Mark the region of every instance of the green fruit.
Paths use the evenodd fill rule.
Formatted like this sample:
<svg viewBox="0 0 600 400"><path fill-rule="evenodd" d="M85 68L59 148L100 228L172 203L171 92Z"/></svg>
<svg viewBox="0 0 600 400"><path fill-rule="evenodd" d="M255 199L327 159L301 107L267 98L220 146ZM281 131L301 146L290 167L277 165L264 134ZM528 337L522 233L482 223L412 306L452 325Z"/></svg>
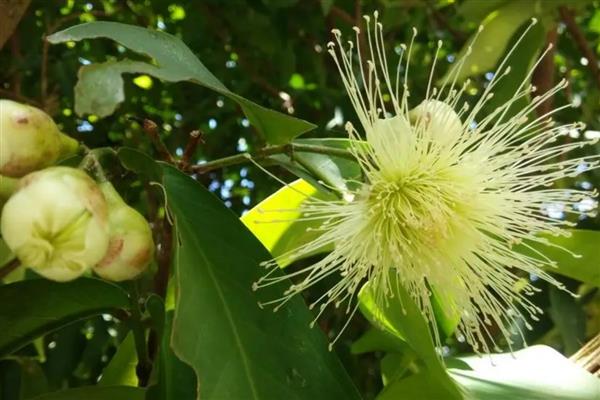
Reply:
<svg viewBox="0 0 600 400"><path fill-rule="evenodd" d="M154 244L150 227L145 218L133 208L127 205L109 182L103 182L99 186L107 201L109 212L109 229L110 235L108 251L104 257L94 268L94 272L101 277L113 281L120 281L133 279L146 269L152 259L154 251Z"/></svg>
<svg viewBox="0 0 600 400"><path fill-rule="evenodd" d="M77 141L61 133L51 117L41 110L34 107L7 100L0 98L0 174L10 177L20 177L34 171L42 169L53 164L59 159L75 152L78 147Z"/></svg>
<svg viewBox="0 0 600 400"><path fill-rule="evenodd" d="M83 171L67 167L51 167L44 170L35 172L21 178L17 190L8 200L2 210L0 227L3 238L7 245L24 266L31 268L44 277L57 281L67 281L77 278L101 260L106 253L109 241L109 229L107 203L97 184Z"/></svg>

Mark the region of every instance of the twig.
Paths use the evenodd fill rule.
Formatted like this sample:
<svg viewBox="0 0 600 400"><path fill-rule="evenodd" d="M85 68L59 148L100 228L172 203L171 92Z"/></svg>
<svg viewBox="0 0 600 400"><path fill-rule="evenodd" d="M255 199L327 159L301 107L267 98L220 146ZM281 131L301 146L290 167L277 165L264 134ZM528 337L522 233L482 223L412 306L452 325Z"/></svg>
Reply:
<svg viewBox="0 0 600 400"><path fill-rule="evenodd" d="M15 270L21 265L20 261L16 258L13 259L6 264L1 267L0 270L0 280L5 278L8 275Z"/></svg>
<svg viewBox="0 0 600 400"><path fill-rule="evenodd" d="M175 160L164 143L160 137L158 125L153 121L146 118L142 120L142 129L148 136L151 140L155 148L158 152L161 158L166 161L172 164L175 164Z"/></svg>
<svg viewBox="0 0 600 400"><path fill-rule="evenodd" d="M582 54L588 61L587 65L595 80L600 89L600 68L598 65L598 60L593 50L587 41L584 34L579 27L575 20L573 11L564 6L559 7L559 11L561 18L565 24L571 36Z"/></svg>
<svg viewBox="0 0 600 400"><path fill-rule="evenodd" d="M356 21L355 18L344 10L334 5L330 8L329 12L334 16L346 22L351 25L356 25Z"/></svg>
<svg viewBox="0 0 600 400"><path fill-rule="evenodd" d="M263 160L272 155L279 154L299 152L303 152L330 155L352 160L356 160L354 156L349 150L322 146L305 144L290 143L285 145L270 146L259 150L254 153L243 153L211 161L204 164L191 166L190 170L195 173L202 174L212 170L234 165L246 163L251 159L258 161Z"/></svg>
<svg viewBox="0 0 600 400"><path fill-rule="evenodd" d="M188 141L180 161L182 165L182 169L186 170L189 166L190 161L195 153L196 150L199 143L204 143L204 134L199 130L195 130L190 132Z"/></svg>
<svg viewBox="0 0 600 400"><path fill-rule="evenodd" d="M156 259L157 261L158 269L154 279L154 292L162 298L165 297L169 280L172 254L172 243L173 239L172 234L172 227L166 217L163 217L159 225L159 231L156 236L158 240L156 241L161 244L158 249Z"/></svg>
<svg viewBox="0 0 600 400"><path fill-rule="evenodd" d="M41 103L34 99L32 99L21 94L15 92L0 88L0 95L3 96L7 97L20 102L25 103L38 107L42 107Z"/></svg>
<svg viewBox="0 0 600 400"><path fill-rule="evenodd" d="M83 144L79 144L85 154L84 157L79 165L80 168L91 173L92 176L99 182L106 182L109 180L106 175L102 166L99 160L99 154L102 154L104 152L113 151L105 148L103 149L91 149Z"/></svg>

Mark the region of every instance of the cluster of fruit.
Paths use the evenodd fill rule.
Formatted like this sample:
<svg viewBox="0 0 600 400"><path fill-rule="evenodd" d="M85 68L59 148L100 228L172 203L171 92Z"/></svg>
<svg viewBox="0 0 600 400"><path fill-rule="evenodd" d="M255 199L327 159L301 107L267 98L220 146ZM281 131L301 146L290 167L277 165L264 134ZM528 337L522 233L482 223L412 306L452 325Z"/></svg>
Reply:
<svg viewBox="0 0 600 400"><path fill-rule="evenodd" d="M0 98L0 204L1 212L0 227L3 240L23 265L32 269L40 275L55 281L70 281L92 270L100 277L114 281L133 279L146 269L153 257L154 245L150 226L142 215L124 202L110 182L97 182L81 169L62 166L51 166L59 160L76 152L79 146L77 142L61 132L50 116L36 108Z"/></svg>

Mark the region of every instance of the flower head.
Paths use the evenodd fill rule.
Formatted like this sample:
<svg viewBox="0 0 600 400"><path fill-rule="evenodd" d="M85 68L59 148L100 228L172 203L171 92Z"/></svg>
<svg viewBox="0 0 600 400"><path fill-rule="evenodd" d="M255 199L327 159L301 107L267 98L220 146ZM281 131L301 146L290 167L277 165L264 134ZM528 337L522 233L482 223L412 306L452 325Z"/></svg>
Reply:
<svg viewBox="0 0 600 400"><path fill-rule="evenodd" d="M308 200L302 208L305 218L322 220L320 237L283 256L297 258L333 244L335 249L314 265L284 277L265 276L255 284L257 288L279 282L289 277L300 278L275 303L280 304L327 276L335 274L342 278L313 305L347 304L351 315L357 308L350 305L365 282L369 281L379 304L383 306L394 293L392 276L396 276L431 324L437 343L439 339L430 296L433 289L461 318L457 331L478 351L490 352L490 325L496 325L510 344L511 327L535 318L543 311L528 298L536 289L529 283L518 285L519 271L536 275L558 287L564 287L542 268L555 264L538 251L534 257L514 250L516 244L531 248L532 243L550 243L538 234L567 235L568 221L548 218L544 210L548 204L573 204L590 193L550 187L557 180L577 174L582 164L591 169L597 162L584 158L564 159L563 154L583 145L579 143L557 144L560 136L572 129L581 128L579 123L556 126L549 117L559 109L538 117L529 118L536 107L565 86L564 81L548 92L533 98L528 105L510 117L508 111L515 101L536 91L525 80L513 98L484 117L480 112L508 71L503 62L475 105L470 108L463 95L469 83L458 85L456 80L465 59L458 61L439 88L432 88L432 71L425 98L410 110L407 81L412 44L403 48L394 77L388 68L381 25L374 14L374 20L366 16L367 48L360 48L360 30L356 27L356 40L343 46L340 31L334 30L335 41L328 45L361 125L361 130L347 122L346 129L353 142L352 150L361 167L365 181L352 195L352 201L328 201ZM276 269L277 259L265 264ZM360 130L366 135L366 144L361 140Z"/></svg>
<svg viewBox="0 0 600 400"><path fill-rule="evenodd" d="M74 279L86 272L102 258L107 250L109 237L107 207L105 199L96 183L83 171L67 167L53 167L32 173L22 178L15 194L8 200L3 209L0 224L2 236L8 246L15 254L22 264L33 269L42 276L55 281L66 281Z"/></svg>

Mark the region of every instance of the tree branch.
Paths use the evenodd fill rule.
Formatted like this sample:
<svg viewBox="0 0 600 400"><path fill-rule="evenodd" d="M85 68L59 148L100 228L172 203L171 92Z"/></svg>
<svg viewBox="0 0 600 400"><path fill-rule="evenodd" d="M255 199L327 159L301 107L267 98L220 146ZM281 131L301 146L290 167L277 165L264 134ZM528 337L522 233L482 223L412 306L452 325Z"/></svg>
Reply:
<svg viewBox="0 0 600 400"><path fill-rule="evenodd" d="M355 160L354 155L348 150L315 145L290 143L285 145L270 146L259 150L254 153L243 153L211 161L204 164L191 166L190 170L195 173L202 174L219 168L246 163L251 159L257 161L266 159L272 155L299 152L313 153L341 157L346 159Z"/></svg>
<svg viewBox="0 0 600 400"><path fill-rule="evenodd" d="M560 15L575 43L584 57L588 60L588 68L592 74L595 81L600 89L600 68L598 65L598 60L593 50L587 41L584 34L577 24L575 20L573 11L562 5L559 9Z"/></svg>
<svg viewBox="0 0 600 400"><path fill-rule="evenodd" d="M554 85L555 77L554 79L555 72L554 57L558 33L555 25L552 25L546 34L546 48L552 46L546 54L537 67L532 76L532 82L536 89L536 95L541 95L551 90ZM539 104L536 110L537 115L540 116L547 114L551 111L553 103L553 98L548 98L547 100Z"/></svg>

